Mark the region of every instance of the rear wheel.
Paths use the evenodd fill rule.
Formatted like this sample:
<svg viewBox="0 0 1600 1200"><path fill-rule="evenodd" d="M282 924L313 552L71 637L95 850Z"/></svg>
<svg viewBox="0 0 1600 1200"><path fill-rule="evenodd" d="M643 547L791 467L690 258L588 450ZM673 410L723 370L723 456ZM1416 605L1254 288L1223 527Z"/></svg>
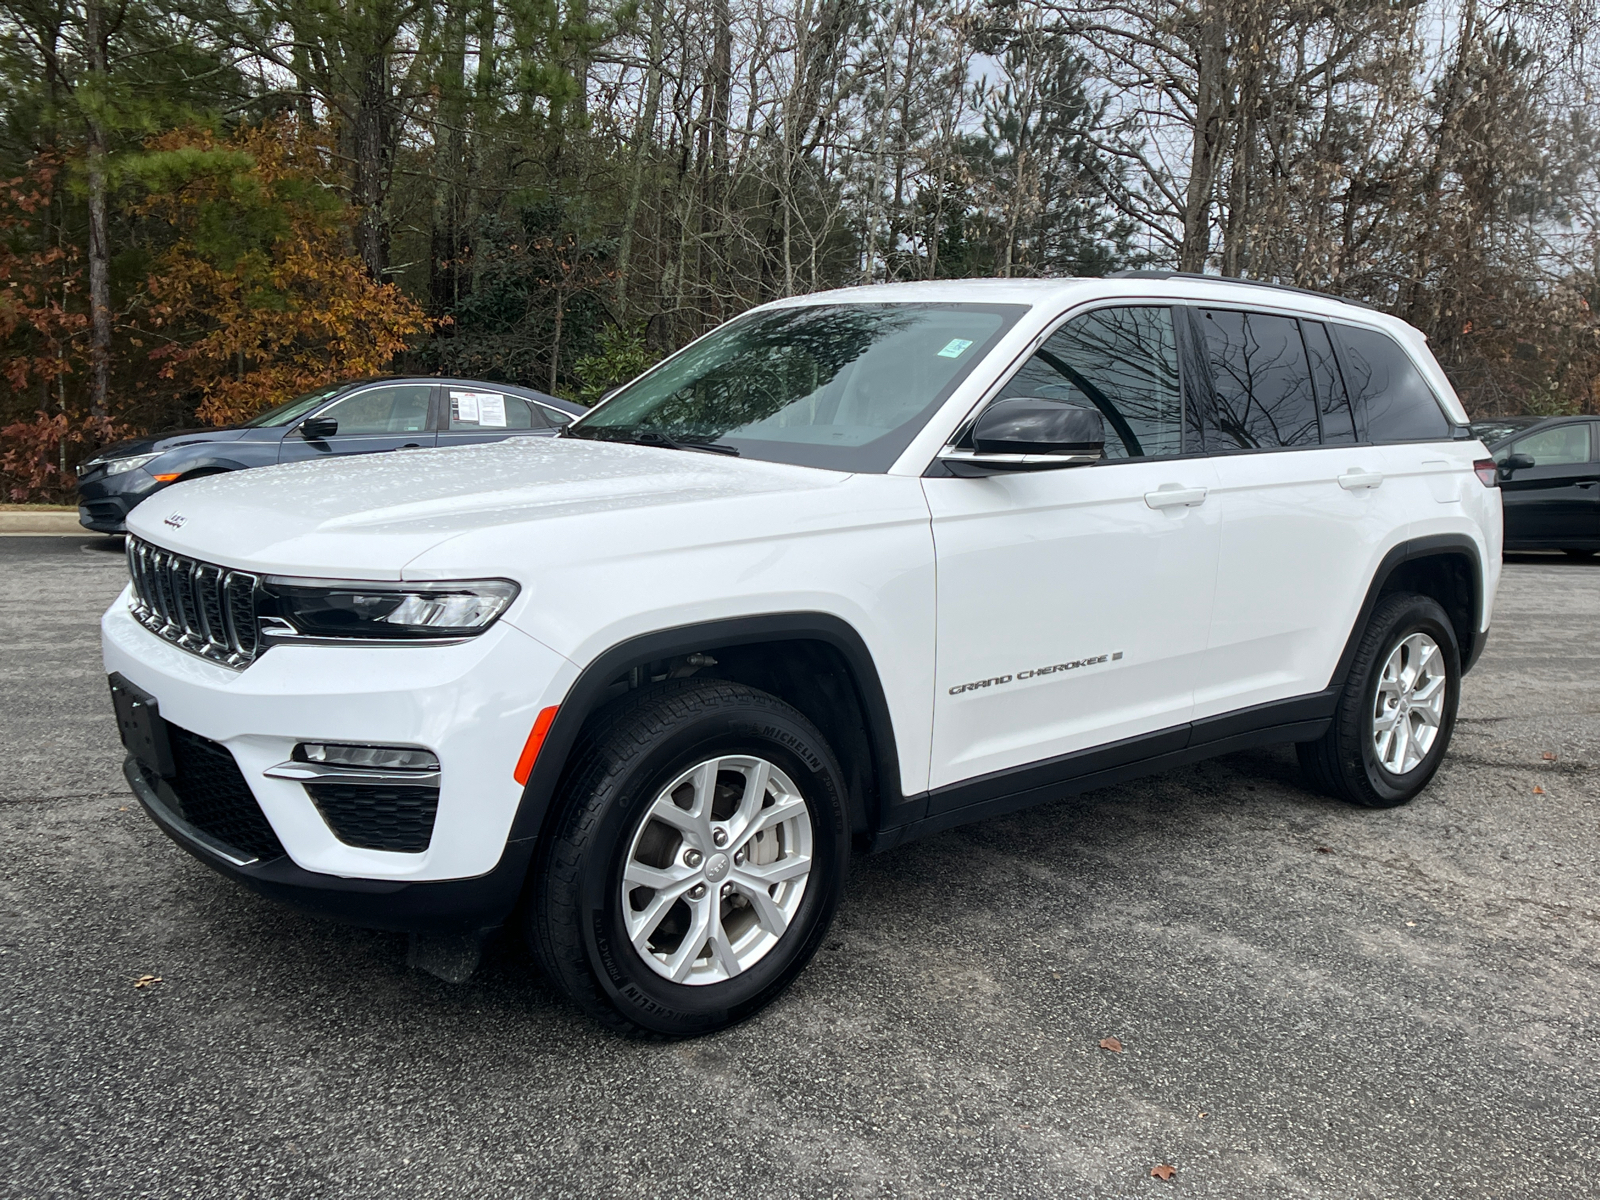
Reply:
<svg viewBox="0 0 1600 1200"><path fill-rule="evenodd" d="M578 1004L612 1027L631 1034L687 1036L714 1031L747 1017L774 999L803 968L824 935L842 890L848 851L843 775L822 736L799 712L770 694L727 682L685 680L625 699L601 719L580 748L553 835L541 854L526 928L531 945L547 972Z"/></svg>
<svg viewBox="0 0 1600 1200"><path fill-rule="evenodd" d="M1363 634L1327 733L1316 741L1297 745L1301 766L1316 789L1366 807L1391 807L1406 803L1423 790L1438 769L1451 737L1459 699L1460 653L1453 627L1438 602L1421 595L1393 595L1379 602Z"/></svg>

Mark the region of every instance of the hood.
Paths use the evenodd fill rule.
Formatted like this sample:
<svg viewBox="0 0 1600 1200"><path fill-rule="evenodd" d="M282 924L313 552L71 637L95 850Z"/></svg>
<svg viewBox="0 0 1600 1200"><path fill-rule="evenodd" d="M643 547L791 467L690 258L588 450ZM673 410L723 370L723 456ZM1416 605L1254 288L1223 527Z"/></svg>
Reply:
<svg viewBox="0 0 1600 1200"><path fill-rule="evenodd" d="M95 460L122 458L149 453L163 452L191 444L234 441L244 436L246 429L243 425L223 427L205 427L175 431L123 441L102 449L93 456Z"/></svg>
<svg viewBox="0 0 1600 1200"><path fill-rule="evenodd" d="M408 561L448 539L496 527L539 525L599 514L614 514L833 487L850 477L829 471L662 448L564 438L523 438L466 447L359 455L275 466L186 481L155 495L129 514L128 531L166 548L228 566L276 574L397 580Z"/></svg>

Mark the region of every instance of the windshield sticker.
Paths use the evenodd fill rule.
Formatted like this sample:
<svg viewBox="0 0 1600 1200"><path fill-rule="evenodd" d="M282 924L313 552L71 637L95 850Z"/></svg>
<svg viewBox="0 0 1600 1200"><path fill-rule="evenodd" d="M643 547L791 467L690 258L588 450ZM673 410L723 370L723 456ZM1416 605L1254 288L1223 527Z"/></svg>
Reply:
<svg viewBox="0 0 1600 1200"><path fill-rule="evenodd" d="M973 344L972 340L956 338L949 341L938 353L938 357L957 358L968 348Z"/></svg>
<svg viewBox="0 0 1600 1200"><path fill-rule="evenodd" d="M466 422L477 423L479 418L479 409L478 398L475 393L457 392L451 392L451 416L452 422Z"/></svg>

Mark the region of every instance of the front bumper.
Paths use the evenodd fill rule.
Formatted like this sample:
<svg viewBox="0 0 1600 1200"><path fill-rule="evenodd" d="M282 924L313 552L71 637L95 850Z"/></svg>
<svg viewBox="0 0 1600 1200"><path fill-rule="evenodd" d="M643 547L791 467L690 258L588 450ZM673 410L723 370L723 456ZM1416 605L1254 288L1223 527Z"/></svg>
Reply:
<svg viewBox="0 0 1600 1200"><path fill-rule="evenodd" d="M151 818L173 841L209 867L265 897L305 912L366 927L409 932L449 932L486 930L502 924L516 904L532 850L532 838L510 843L494 868L478 878L430 882L404 882L347 878L304 870L286 856L265 860L243 857L177 817L148 784L130 756L123 767L128 784Z"/></svg>
<svg viewBox="0 0 1600 1200"><path fill-rule="evenodd" d="M140 467L110 477L101 472L79 481L78 486L80 524L93 531L111 534L126 533L126 518L131 511L146 498L170 485L157 480Z"/></svg>
<svg viewBox="0 0 1600 1200"><path fill-rule="evenodd" d="M517 759L539 709L558 702L577 674L569 661L502 621L478 638L451 645L275 646L242 672L222 667L173 646L140 626L128 611L126 591L101 620L105 666L155 697L165 721L222 745L231 755L287 856L248 864L183 825L140 780L133 788L159 825L199 858L254 888L301 907L376 924L393 901L399 908L392 927L415 928L417 919L395 897L410 885L462 884L447 891L473 893L503 865L514 866L507 844L524 789L512 778ZM414 745L431 749L440 760L440 791L432 836L424 852L406 853L350 846L337 838L300 782L269 777L264 772L288 760L300 741ZM426 890L413 902L427 912ZM447 899L445 909L466 900Z"/></svg>

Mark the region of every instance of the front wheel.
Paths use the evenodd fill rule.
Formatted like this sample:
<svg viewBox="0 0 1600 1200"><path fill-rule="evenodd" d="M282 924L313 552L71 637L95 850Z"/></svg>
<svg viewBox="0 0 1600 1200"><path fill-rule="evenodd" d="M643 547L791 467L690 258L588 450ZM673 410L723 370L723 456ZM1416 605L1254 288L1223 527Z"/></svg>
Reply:
<svg viewBox="0 0 1600 1200"><path fill-rule="evenodd" d="M843 774L822 736L802 714L772 695L724 681L684 680L623 699L586 735L564 793L565 805L539 862L528 919L529 942L548 974L581 1006L620 1032L662 1036L689 1036L721 1029L750 1015L775 998L803 968L823 938L842 891L849 847Z"/></svg>
<svg viewBox="0 0 1600 1200"><path fill-rule="evenodd" d="M1318 790L1363 806L1381 808L1405 804L1419 794L1436 773L1450 740L1457 711L1461 673L1460 652L1453 626L1437 602L1422 595L1393 595L1382 600L1375 609L1362 636L1327 733L1316 741L1296 746L1303 771Z"/></svg>

